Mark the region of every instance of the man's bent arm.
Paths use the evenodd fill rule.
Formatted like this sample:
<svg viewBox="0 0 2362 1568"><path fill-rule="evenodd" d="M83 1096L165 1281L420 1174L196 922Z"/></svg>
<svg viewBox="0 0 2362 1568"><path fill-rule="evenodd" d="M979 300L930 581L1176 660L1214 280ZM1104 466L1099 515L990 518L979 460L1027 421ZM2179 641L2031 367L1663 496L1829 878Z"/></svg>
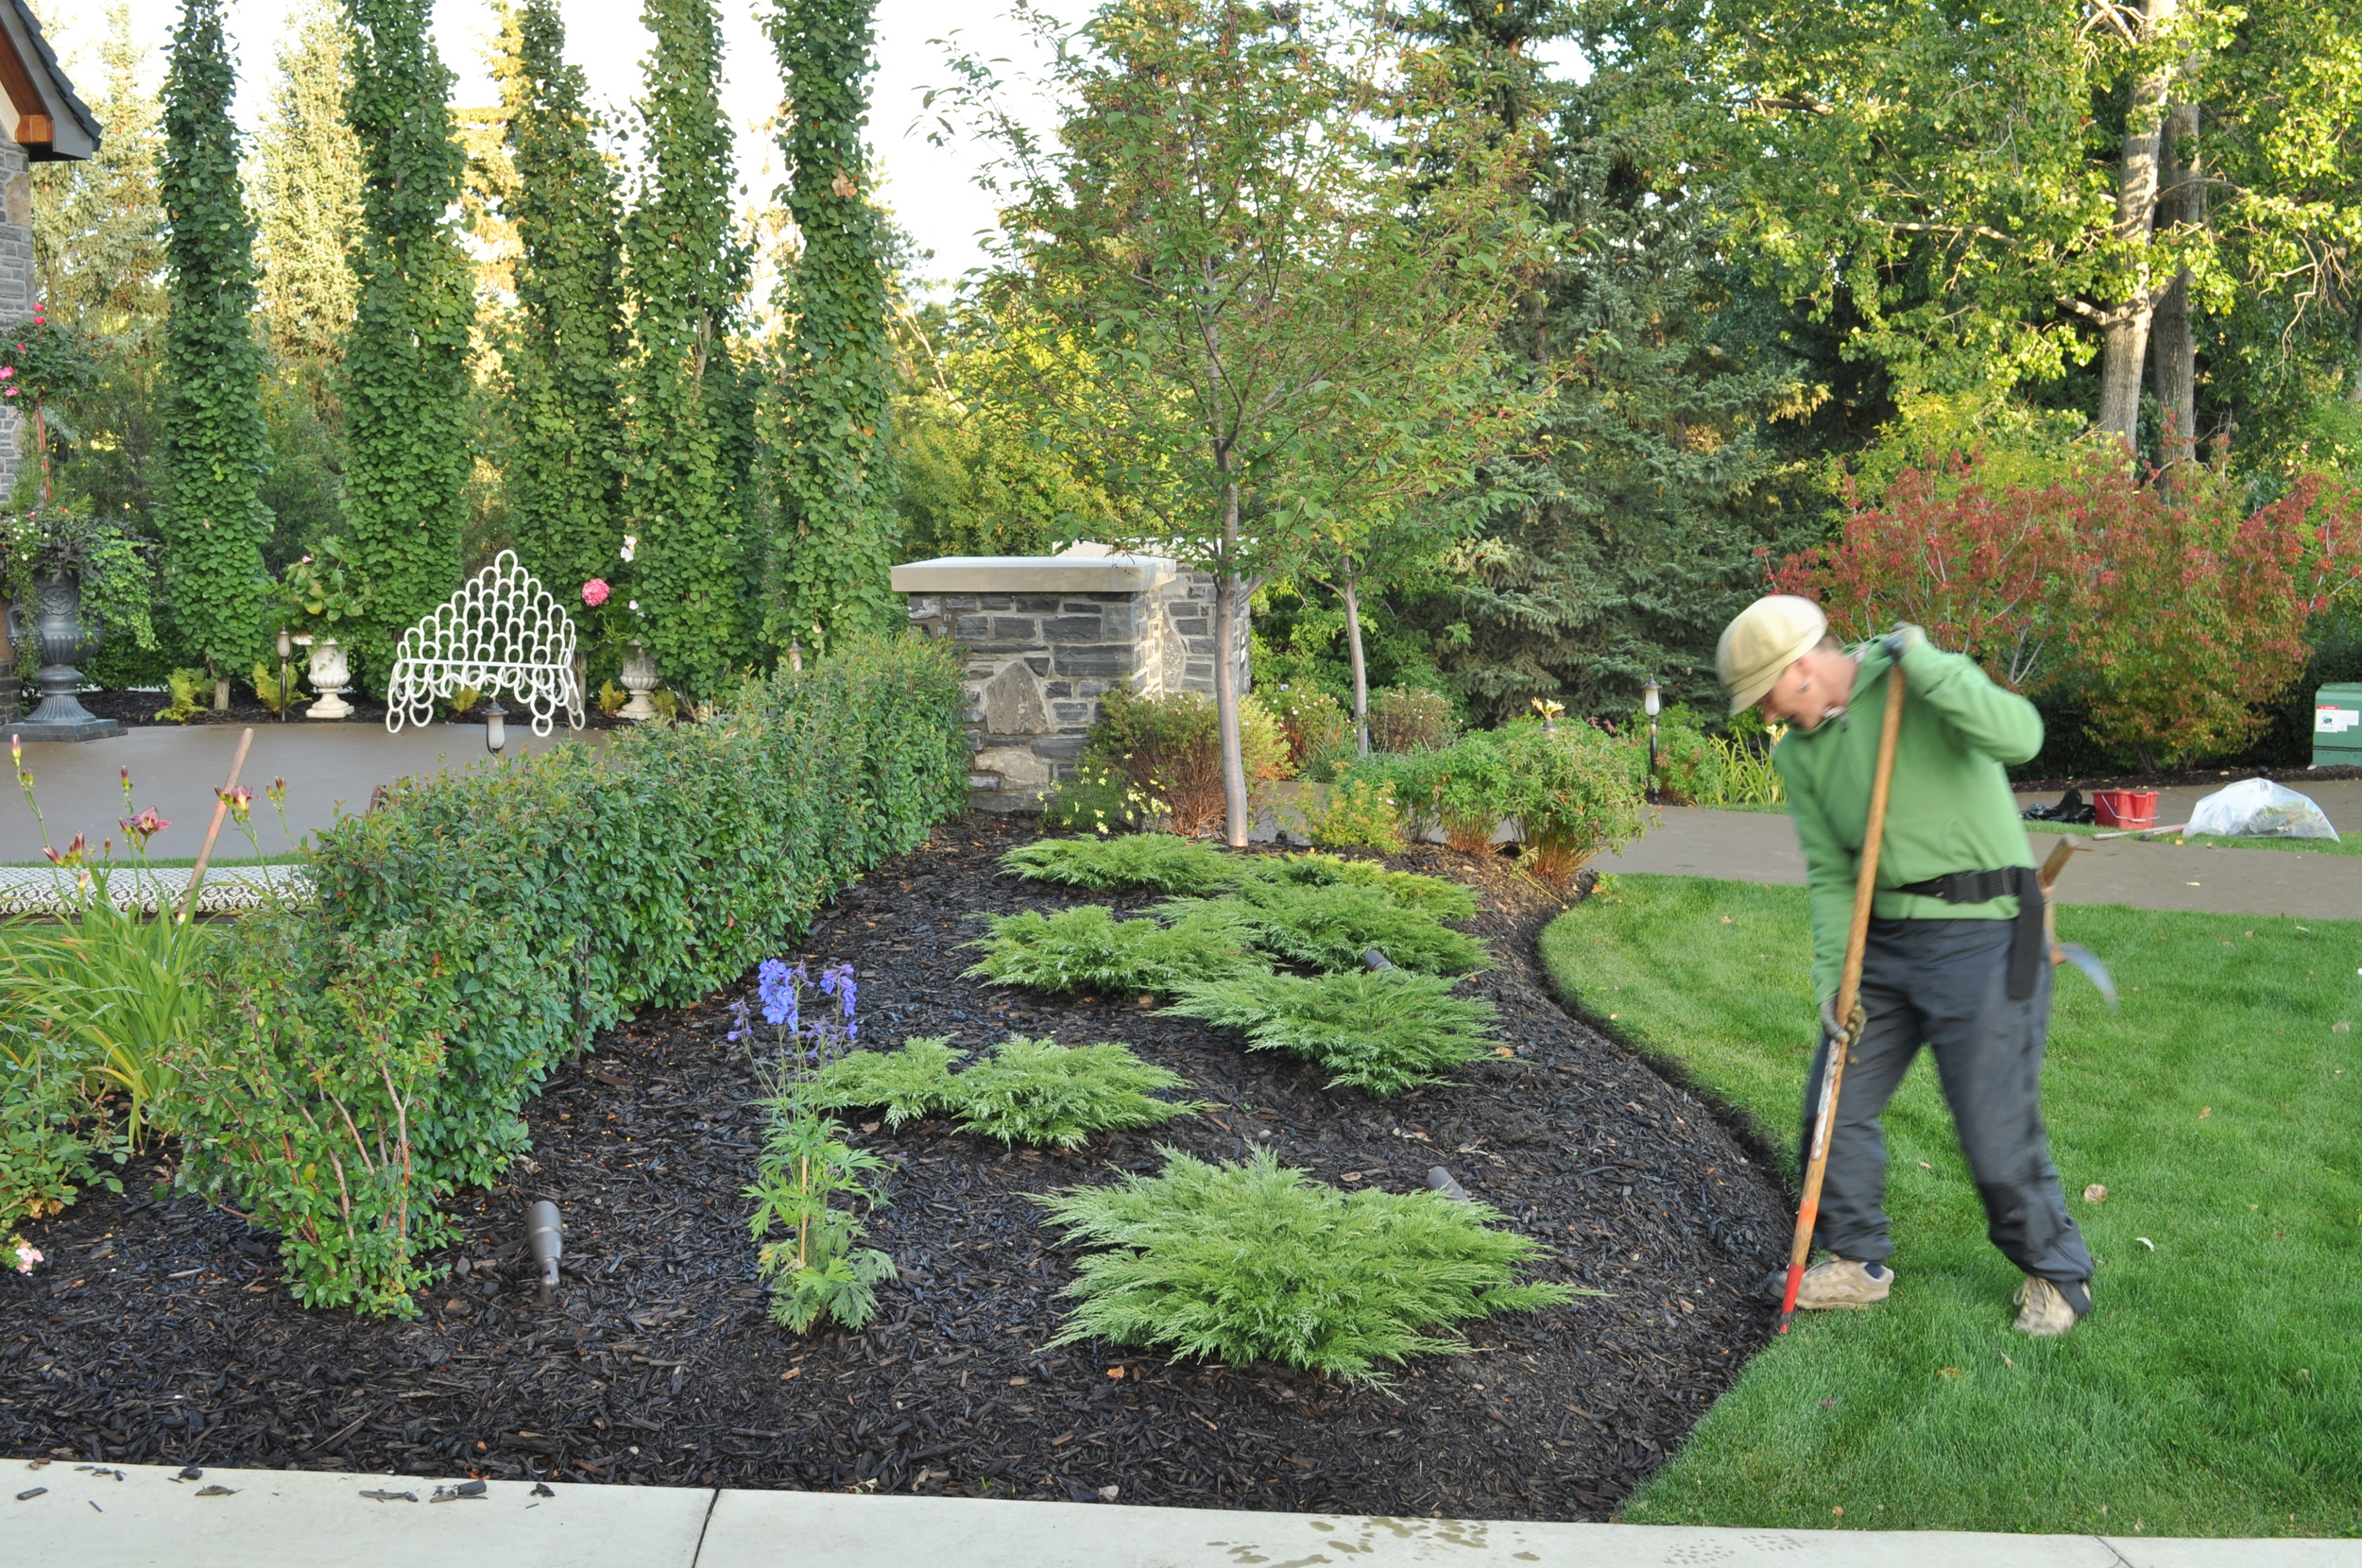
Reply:
<svg viewBox="0 0 2362 1568"><path fill-rule="evenodd" d="M1923 639L1914 639L1901 659L1910 696L1926 702L1977 750L2008 766L2028 761L2039 752L2044 738L2043 722L2031 702L1994 685L1974 660L1962 655L1943 652Z"/></svg>

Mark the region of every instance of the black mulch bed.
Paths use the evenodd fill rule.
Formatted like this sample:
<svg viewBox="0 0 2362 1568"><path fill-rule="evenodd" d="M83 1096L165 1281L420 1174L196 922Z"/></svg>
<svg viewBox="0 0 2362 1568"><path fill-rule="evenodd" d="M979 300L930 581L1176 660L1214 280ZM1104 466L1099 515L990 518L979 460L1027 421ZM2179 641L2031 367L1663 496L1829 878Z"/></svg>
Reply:
<svg viewBox="0 0 2362 1568"><path fill-rule="evenodd" d="M995 856L1031 835L1026 826L969 816L835 902L800 946L815 962L854 961L870 1039L949 1032L977 1048L1011 1031L1122 1042L1184 1074L1217 1111L1167 1125L1162 1139L1212 1159L1267 1143L1325 1179L1409 1191L1438 1163L1553 1252L1541 1276L1604 1287L1605 1298L1469 1326L1470 1355L1422 1357L1381 1391L1262 1365L1224 1368L1100 1345L1044 1353L1072 1266L1024 1196L1156 1166L1154 1136L1121 1135L1072 1157L1004 1150L933 1122L859 1140L900 1167L869 1236L901 1265L869 1332L796 1338L766 1319L740 1199L764 1121L720 1002L644 1014L563 1073L531 1109L536 1154L494 1191L462 1195L460 1266L407 1324L299 1310L280 1282L274 1246L220 1211L95 1193L32 1234L56 1263L34 1279L0 1282L0 1440L8 1453L141 1461L1121 1501L1125 1503L1485 1517L1600 1518L1670 1454L1767 1335L1769 1314L1749 1289L1782 1255L1789 1219L1777 1185L1697 1100L1560 1010L1542 986L1533 939L1559 906L1515 874L1515 861L1421 849L1399 862L1477 883L1500 966L1472 983L1502 1008L1516 1052L1392 1102L1322 1089L1316 1072L1190 1020L1154 1017L1131 997L1063 1005L960 980L977 912L1075 902L997 872ZM521 1254L523 1205L546 1195L568 1216L566 1278L554 1309L538 1308Z"/></svg>

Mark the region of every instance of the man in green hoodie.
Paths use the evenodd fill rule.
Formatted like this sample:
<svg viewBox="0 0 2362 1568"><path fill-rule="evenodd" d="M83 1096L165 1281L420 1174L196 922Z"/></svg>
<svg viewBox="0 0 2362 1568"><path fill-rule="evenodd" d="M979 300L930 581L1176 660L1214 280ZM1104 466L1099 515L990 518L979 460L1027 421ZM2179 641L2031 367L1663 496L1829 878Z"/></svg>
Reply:
<svg viewBox="0 0 2362 1568"><path fill-rule="evenodd" d="M1906 689L1860 987L1860 1017L1833 1130L1815 1239L1832 1255L1806 1272L1797 1305L1820 1309L1865 1306L1886 1299L1892 1282L1881 1113L1922 1044L1929 1047L1997 1248L2025 1272L2015 1328L2039 1337L2062 1335L2091 1309L2092 1259L2066 1207L2039 1107L2051 979L2039 883L2005 766L2029 759L2041 746L2043 724L2029 702L1994 686L1970 658L1939 651L1913 626L1850 652L1831 638L1819 606L1796 597L1761 598L1723 631L1717 664L1735 713L1753 706L1791 727L1773 753L1806 858L1823 1042L1807 1082L1804 1141L1808 1146L1830 1043L1842 1035L1833 1007L1843 963L1891 670L1900 664Z"/></svg>

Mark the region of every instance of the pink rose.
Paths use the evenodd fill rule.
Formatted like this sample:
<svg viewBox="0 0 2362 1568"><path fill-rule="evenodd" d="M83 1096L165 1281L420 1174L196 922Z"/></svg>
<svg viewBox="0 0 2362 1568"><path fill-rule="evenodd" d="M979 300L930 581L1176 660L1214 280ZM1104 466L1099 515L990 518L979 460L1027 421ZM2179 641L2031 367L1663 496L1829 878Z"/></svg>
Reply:
<svg viewBox="0 0 2362 1568"><path fill-rule="evenodd" d="M587 606L596 607L604 604L610 595L610 588L603 579L593 578L582 584L581 596Z"/></svg>

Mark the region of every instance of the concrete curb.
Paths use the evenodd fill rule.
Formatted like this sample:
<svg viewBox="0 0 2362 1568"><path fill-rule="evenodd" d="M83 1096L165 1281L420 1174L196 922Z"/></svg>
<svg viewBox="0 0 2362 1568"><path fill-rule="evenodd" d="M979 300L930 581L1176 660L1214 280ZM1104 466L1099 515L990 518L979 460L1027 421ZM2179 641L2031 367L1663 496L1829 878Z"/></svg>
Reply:
<svg viewBox="0 0 2362 1568"><path fill-rule="evenodd" d="M2146 1539L1924 1532L1836 1531L1370 1518L1047 1503L513 1482L459 1483L344 1473L207 1469L193 1478L171 1467L0 1460L0 1560L28 1568L299 1568L355 1560L378 1568L448 1568L454 1561L497 1563L503 1568L738 1568L803 1563L852 1568L1234 1568L1245 1564L1390 1568L1443 1563L1477 1568L1533 1563L1573 1568L1692 1563L1791 1565L1808 1559L1818 1568L1882 1568L1913 1558L1957 1568L2362 1568L2362 1541Z"/></svg>

